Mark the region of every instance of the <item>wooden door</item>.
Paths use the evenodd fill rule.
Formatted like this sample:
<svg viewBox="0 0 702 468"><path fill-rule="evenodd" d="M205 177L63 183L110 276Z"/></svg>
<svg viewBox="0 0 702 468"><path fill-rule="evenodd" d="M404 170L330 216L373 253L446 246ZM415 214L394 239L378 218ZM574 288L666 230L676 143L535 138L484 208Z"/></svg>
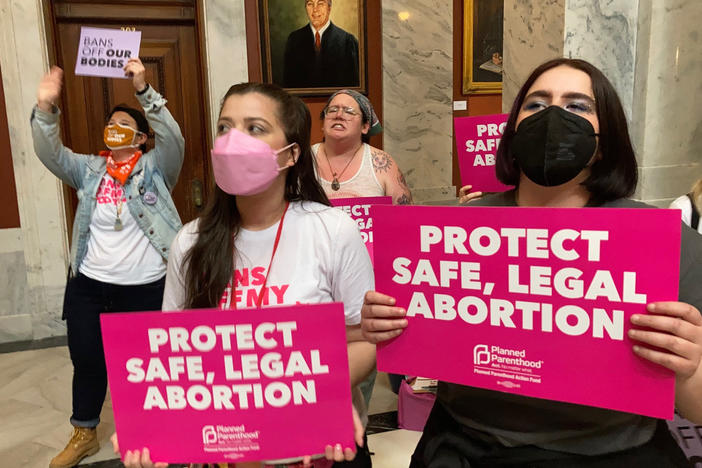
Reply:
<svg viewBox="0 0 702 468"><path fill-rule="evenodd" d="M0 229L15 228L20 228L20 221L18 203L12 157L6 108L5 97L3 87L1 69L0 71L0 199L4 201L0 206Z"/></svg>
<svg viewBox="0 0 702 468"><path fill-rule="evenodd" d="M179 124L185 140L185 159L178 181L173 191L174 202L184 223L197 217L205 202L209 163L207 148L208 119L201 56L197 9L195 1L113 1L51 0L50 5L54 28L54 52L57 64L64 69L64 87L61 104L64 143L76 152L94 154L104 149L103 132L107 114L114 105L123 103L140 110L131 80L76 76L74 72L81 27L126 28L141 31L140 57L145 66L147 81L168 100L167 107ZM73 205L66 208L75 210L76 196L72 194ZM146 145L153 147L153 134ZM69 225L73 225L70 213Z"/></svg>

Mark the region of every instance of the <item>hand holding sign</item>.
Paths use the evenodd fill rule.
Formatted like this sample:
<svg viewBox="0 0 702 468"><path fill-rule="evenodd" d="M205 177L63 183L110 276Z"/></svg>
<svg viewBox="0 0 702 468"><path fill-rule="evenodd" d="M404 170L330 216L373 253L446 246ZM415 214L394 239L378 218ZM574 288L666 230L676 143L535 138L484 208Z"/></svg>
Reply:
<svg viewBox="0 0 702 468"><path fill-rule="evenodd" d="M144 448L141 452L137 450L133 451L127 451L124 456L123 462L126 468L167 468L168 463L158 462L160 463L153 463L150 458L150 454L148 448ZM113 448L114 453L119 456L120 454L117 433L114 433L110 438Z"/></svg>
<svg viewBox="0 0 702 468"><path fill-rule="evenodd" d="M371 343L375 344L392 339L400 335L407 326L406 314L406 310L400 307L394 307L396 303L396 299L375 291L368 291L365 296L362 311L362 321L361 325L364 338Z"/></svg>
<svg viewBox="0 0 702 468"><path fill-rule="evenodd" d="M125 66L124 69L125 75L131 78L135 89L138 93L144 90L146 86L145 75L145 68L143 64L139 58L131 58Z"/></svg>
<svg viewBox="0 0 702 468"><path fill-rule="evenodd" d="M631 329L628 333L629 337L642 343L657 348L658 350L635 345L634 350L639 356L661 365L675 372L678 382L681 383L693 376L698 370L702 354L702 317L697 309L692 305L679 302L659 302L647 304L647 310L651 315L636 314L631 317L632 324L639 327L644 327L648 329Z"/></svg>
<svg viewBox="0 0 702 468"><path fill-rule="evenodd" d="M354 459L356 454L355 450L347 447L342 450L341 444L335 444L334 448L328 444L325 449L325 457L329 460L333 460L337 462L350 461ZM354 428L354 438L356 443L359 447L363 447L363 438L365 430L361 422L360 418L356 409L352 407L352 411Z"/></svg>
<svg viewBox="0 0 702 468"><path fill-rule="evenodd" d="M665 210L619 209L473 208L469 216L462 216L452 207L374 207L370 211L376 223L376 287L393 297L368 292L362 311L362 329L367 340L378 343L378 370L402 374L424 375L457 384L658 417L670 416L675 397L673 373L690 391L702 381L697 371L702 353L702 321L697 310L679 303L665 307L661 301L646 309L646 303L677 298L680 221ZM569 385L583 374L596 384L584 386ZM693 412L702 415L702 406L686 398ZM643 359L631 352L633 343L643 343L636 351ZM631 324L644 328L627 335ZM641 251L656 253L642 257Z"/></svg>
<svg viewBox="0 0 702 468"><path fill-rule="evenodd" d="M465 185L459 189L459 204L463 205L468 203L471 201L482 197L483 193L479 191L471 193L472 185Z"/></svg>
<svg viewBox="0 0 702 468"><path fill-rule="evenodd" d="M275 311L275 321L255 310L241 310L236 314L223 314L217 309L201 309L196 312L109 314L101 317L103 340L117 431L124 460L136 467L151 466L151 461L232 462L298 458L305 454L322 454L328 448L331 456L346 457L346 453L326 446L341 443L351 457L355 449L348 364L343 304L338 303L278 307ZM321 422L305 431L298 431L297 421L316 420ZM127 344L121 338L128 329L132 338ZM178 433L163 431L162 427L179 427Z"/></svg>
<svg viewBox="0 0 702 468"><path fill-rule="evenodd" d="M691 420L701 420L702 415L699 403L700 365L702 358L702 317L699 310L690 304L679 302L657 302L646 305L648 314L634 314L631 318L632 325L643 328L630 329L628 334L630 338L648 346L634 345L634 352L643 358L658 364L675 372L676 378L676 407L683 416Z"/></svg>
<svg viewBox="0 0 702 468"><path fill-rule="evenodd" d="M325 448L325 459L337 462L352 461L356 455L355 449L347 447L342 449L342 445L337 443L333 446L328 444ZM354 440L359 447L363 447L363 441L365 430L361 422L360 417L356 409L352 407L352 412L354 428ZM303 466L308 466L313 467L313 460L311 456L304 456L302 462Z"/></svg>
<svg viewBox="0 0 702 468"><path fill-rule="evenodd" d="M37 104L40 109L46 112L52 112L52 107L58 99L61 93L63 76L63 70L57 66L53 66L48 74L45 75L40 82L37 93Z"/></svg>
<svg viewBox="0 0 702 468"><path fill-rule="evenodd" d="M138 57L141 39L141 31L124 31L116 29L110 29L82 27L78 48L75 70L75 75L125 78L125 68L131 58Z"/></svg>
<svg viewBox="0 0 702 468"><path fill-rule="evenodd" d="M155 463L151 460L149 449L145 447L141 450L127 451L124 456L123 462L126 468L167 468L168 463L160 462ZM325 458L336 462L351 461L355 458L356 453L353 448L342 448L341 444L338 443L333 446L328 444L325 449ZM365 430L356 409L352 407L353 420L354 426L354 440L359 447L363 447L363 438ZM120 454L117 432L110 437L114 453L119 456ZM312 456L304 456L302 462L304 466L312 466Z"/></svg>

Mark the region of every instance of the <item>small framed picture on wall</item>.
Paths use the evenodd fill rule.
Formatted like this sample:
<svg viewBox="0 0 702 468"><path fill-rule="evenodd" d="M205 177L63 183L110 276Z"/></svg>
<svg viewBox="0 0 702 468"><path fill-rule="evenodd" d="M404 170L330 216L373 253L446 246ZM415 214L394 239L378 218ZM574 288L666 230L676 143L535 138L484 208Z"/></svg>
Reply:
<svg viewBox="0 0 702 468"><path fill-rule="evenodd" d="M504 0L464 0L463 80L463 94L488 94L501 93L502 89L503 53L503 34Z"/></svg>
<svg viewBox="0 0 702 468"><path fill-rule="evenodd" d="M265 81L280 85L293 94L310 95L328 95L339 89L347 88L366 93L365 0L259 0L259 7L262 41L262 66Z"/></svg>

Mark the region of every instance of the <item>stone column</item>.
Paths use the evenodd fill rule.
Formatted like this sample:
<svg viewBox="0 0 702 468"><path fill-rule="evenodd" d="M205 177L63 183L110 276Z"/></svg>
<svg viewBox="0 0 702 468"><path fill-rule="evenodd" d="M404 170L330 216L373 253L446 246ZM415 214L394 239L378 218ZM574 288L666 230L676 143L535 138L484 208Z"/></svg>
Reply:
<svg viewBox="0 0 702 468"><path fill-rule="evenodd" d="M65 334L65 326L61 319L62 301L68 262L68 242L61 182L45 168L34 153L29 122L30 112L36 101L36 91L39 81L48 68L47 40L41 0L0 0L0 64L6 101L11 145L21 224L21 229L0 230L0 262L3 268L0 277L0 342L36 339ZM210 119L213 129L217 118L220 100L230 85L248 80L244 3L227 0L206 0L203 7L206 43L207 80L210 102Z"/></svg>
<svg viewBox="0 0 702 468"><path fill-rule="evenodd" d="M505 69L503 111L508 112L521 84L536 65L555 57L563 56L585 59L600 68L617 89L630 125L630 130L640 168L640 179L635 198L664 207L674 198L688 191L693 181L702 175L702 129L698 110L694 104L695 97L702 91L702 56L699 52L700 42L699 24L702 20L702 2L694 0L673 0L662 2L647 0L505 0L504 49Z"/></svg>
<svg viewBox="0 0 702 468"><path fill-rule="evenodd" d="M30 113L36 101L36 92L39 81L48 68L48 58L42 8L40 0L1 0L0 5L0 64L6 101L10 139L20 215L21 229L16 239L14 253L3 251L3 257L12 260L10 265L3 264L9 282L3 285L2 302L13 308L0 311L0 341L11 341L65 334L65 328L60 318L62 300L68 261L68 246L62 189L59 181L41 163L34 152L29 121ZM25 294L26 300L8 300L19 293Z"/></svg>
<svg viewBox="0 0 702 468"><path fill-rule="evenodd" d="M453 29L452 14L453 8L451 0L434 0L419 2L408 2L400 0L382 0L383 57L383 78L384 148L399 164L412 191L415 202L422 202L455 198L455 189L452 184L452 141L453 135L452 112L453 60L452 39Z"/></svg>
<svg viewBox="0 0 702 468"><path fill-rule="evenodd" d="M231 85L248 81L248 70L245 17L244 3L227 0L205 0L203 5L205 29L205 48L207 56L202 58L207 62L207 78L212 136L216 135L216 122L218 117L221 100Z"/></svg>
<svg viewBox="0 0 702 468"><path fill-rule="evenodd" d="M565 0L542 0L538 1L522 0L505 0L504 13L503 44L503 59L504 63L502 108L504 113L509 113L519 88L534 68L548 59L563 56L563 39L565 8Z"/></svg>
<svg viewBox="0 0 702 468"><path fill-rule="evenodd" d="M645 201L660 206L667 206L671 200L689 191L693 182L702 176L702 114L700 110L702 91L702 34L700 28L702 21L702 3L698 0L641 1L639 11L639 37L637 41L637 61L633 95L633 116L632 134L640 165L640 181L637 196Z"/></svg>

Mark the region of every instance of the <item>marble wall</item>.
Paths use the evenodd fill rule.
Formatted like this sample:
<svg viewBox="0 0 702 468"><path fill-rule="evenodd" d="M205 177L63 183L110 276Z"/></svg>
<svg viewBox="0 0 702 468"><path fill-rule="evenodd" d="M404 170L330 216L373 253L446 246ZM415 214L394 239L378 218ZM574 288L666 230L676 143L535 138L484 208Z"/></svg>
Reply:
<svg viewBox="0 0 702 468"><path fill-rule="evenodd" d="M382 0L384 149L397 160L406 177L416 202L455 198L455 189L452 185L452 143L453 35L452 0L431 0L420 2L408 2L400 0Z"/></svg>
<svg viewBox="0 0 702 468"><path fill-rule="evenodd" d="M629 0L505 0L504 39L504 59L506 64L503 79L503 111L508 112L521 85L536 66L550 59L563 56L584 59L596 64L609 77L620 94L629 119L633 101L633 91L638 13L637 2Z"/></svg>
<svg viewBox="0 0 702 468"><path fill-rule="evenodd" d="M503 95L502 104L503 112L508 113L511 109L514 100L522 84L536 66L549 59L562 56L565 14L565 0L544 0L540 1L524 0L505 0L504 12L503 47L504 72L503 77Z"/></svg>
<svg viewBox="0 0 702 468"><path fill-rule="evenodd" d="M638 107L633 121L635 143L640 157L640 181L639 198L664 207L673 199L689 191L693 182L702 176L702 117L700 110L702 103L702 31L702 3L698 0L670 0L665 2L654 1L640 2L640 29L648 32L644 41L639 41L640 63L637 69L637 80L641 80L635 90L634 99Z"/></svg>
<svg viewBox="0 0 702 468"><path fill-rule="evenodd" d="M27 340L32 339L32 317L27 306L27 275L21 229L4 229L0 230L0 273L0 282L3 286L4 293L0 295L0 343L10 341Z"/></svg>
<svg viewBox="0 0 702 468"><path fill-rule="evenodd" d="M68 242L61 184L39 161L34 153L28 119L35 101L38 82L48 68L48 55L41 0L0 0L0 63L8 113L8 120L21 223L21 229L0 230L0 285L0 342L34 339L65 334L65 324L60 320L68 260ZM232 84L248 80L244 6L243 1L219 0L206 0L203 4L207 58L210 119L214 128L221 98Z"/></svg>
<svg viewBox="0 0 702 468"><path fill-rule="evenodd" d="M630 125L630 129L640 168L640 181L635 197L658 206L665 206L674 198L686 192L695 179L702 176L702 121L695 101L702 91L702 56L699 52L701 37L699 25L702 21L702 2L695 0L672 0L664 2L649 0L505 0L505 71L503 110L508 111L520 85L536 65L557 56L580 58L590 61L603 71L617 89Z"/></svg>
<svg viewBox="0 0 702 468"><path fill-rule="evenodd" d="M205 25L205 37L207 54L206 61L207 65L209 102L212 133L214 136L221 100L231 85L248 81L248 70L244 2L227 0L205 0L203 5Z"/></svg>
<svg viewBox="0 0 702 468"><path fill-rule="evenodd" d="M638 2L630 0L566 0L563 45L563 56L583 59L597 65L613 84L619 95L629 122L631 123L637 51L636 41L638 29Z"/></svg>
<svg viewBox="0 0 702 468"><path fill-rule="evenodd" d="M15 244L17 248L9 252L3 252L3 256L10 261L14 272L7 271L6 287L0 294L4 306L17 308L4 311L0 324L4 331L0 339L6 341L25 339L29 337L37 338L66 333L60 318L60 309L66 275L68 251L63 200L60 183L39 161L33 150L28 118L36 99L36 89L41 76L49 67L40 0L1 0L0 5L0 63L5 94L10 137L21 224L21 230Z"/></svg>

